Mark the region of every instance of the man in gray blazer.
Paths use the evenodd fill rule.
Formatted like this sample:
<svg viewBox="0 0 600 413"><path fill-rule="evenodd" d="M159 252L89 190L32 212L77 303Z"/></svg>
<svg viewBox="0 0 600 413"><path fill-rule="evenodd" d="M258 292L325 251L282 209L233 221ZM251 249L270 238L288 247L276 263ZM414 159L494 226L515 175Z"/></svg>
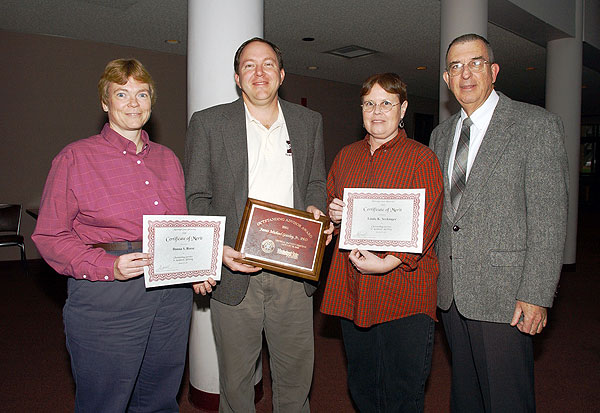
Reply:
<svg viewBox="0 0 600 413"><path fill-rule="evenodd" d="M451 406L453 412L512 412L535 411L532 336L542 331L547 322L547 308L551 307L561 270L567 218L567 160L563 142L563 127L559 118L539 107L514 101L493 89L499 69L488 41L481 36L470 34L457 37L447 50L444 80L462 107L461 111L442 123L433 131L430 145L438 157L444 175L445 197L441 231L436 245L441 269L438 281L438 303L452 355L452 377Z"/></svg>
<svg viewBox="0 0 600 413"><path fill-rule="evenodd" d="M322 134L322 120L320 114L278 98L278 90L285 77L281 53L277 46L260 38L253 38L242 44L236 53L234 61L235 80L242 93L242 99L197 112L192 116L187 133L185 160L186 192L189 214L226 216L225 242L221 280L212 290L211 315L217 350L220 382L220 412L254 412L254 373L257 360L261 353L263 329L269 346L273 394L273 412L309 412L308 395L312 380L314 352L312 295L316 285L233 261L242 255L233 249L247 198L251 197L311 212L317 218L326 207L326 180ZM197 284L194 289L204 294L206 284Z"/></svg>

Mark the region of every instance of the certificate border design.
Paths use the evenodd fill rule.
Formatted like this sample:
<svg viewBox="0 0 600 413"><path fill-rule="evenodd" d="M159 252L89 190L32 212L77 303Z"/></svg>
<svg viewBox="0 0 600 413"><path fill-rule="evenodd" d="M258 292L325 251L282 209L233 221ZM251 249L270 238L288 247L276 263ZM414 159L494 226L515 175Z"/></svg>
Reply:
<svg viewBox="0 0 600 413"><path fill-rule="evenodd" d="M196 276L208 276L216 274L217 270L218 256L218 249L220 238L220 221L203 221L181 220L162 220L158 221L148 220L148 250L150 254L154 255L155 239L155 228L159 227L161 228L166 227L170 228L175 227L213 227L213 241L211 263L211 268L207 270L181 272L158 274L154 274L154 263L152 262L148 267L149 282L153 282L171 280Z"/></svg>
<svg viewBox="0 0 600 413"><path fill-rule="evenodd" d="M359 192L361 193L348 192L347 198L348 200L348 215L353 216L354 200L363 198L374 199L388 199L413 200L413 223L418 220L420 210L421 206L419 194L415 193L390 194L378 193L373 193ZM418 248L418 225L412 225L411 241L389 240L363 240L351 238L352 220L350 220L345 228L344 239L345 244L361 245L370 246L374 245L384 247L395 247Z"/></svg>

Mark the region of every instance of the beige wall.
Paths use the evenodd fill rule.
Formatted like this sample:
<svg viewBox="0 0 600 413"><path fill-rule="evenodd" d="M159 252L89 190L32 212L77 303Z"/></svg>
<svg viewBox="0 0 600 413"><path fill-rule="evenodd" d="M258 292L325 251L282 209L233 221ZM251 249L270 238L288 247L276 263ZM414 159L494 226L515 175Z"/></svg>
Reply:
<svg viewBox="0 0 600 413"><path fill-rule="evenodd" d="M97 95L96 84L107 62L112 59L123 57L136 57L144 63L157 82L158 100L149 123L151 135L154 140L170 147L181 157L183 150L186 116L186 57L112 45L61 38L0 31L0 54L4 63L0 66L0 78L2 82L2 98L0 102L1 125L0 156L1 179L0 184L0 203L20 203L27 207L37 207L53 157L68 143L98 133L106 119ZM22 218L22 233L26 238L26 250L29 258L39 258L38 254L30 238L36 222L25 213ZM18 248L1 248L0 260L19 259Z"/></svg>
<svg viewBox="0 0 600 413"><path fill-rule="evenodd" d="M96 84L105 65L111 58L134 57L142 61L154 78L157 85L158 100L146 129L153 140L170 147L182 160L186 125L186 57L114 45L54 37L0 31L0 54L3 58L0 73L2 88L0 103L1 124L0 149L0 203L21 203L27 208L38 208L46 177L54 157L67 143L98 133L106 119L97 97ZM360 86L295 75L288 73L281 91L282 98L301 104L301 98L306 98L308 107L323 114L326 161L328 167L341 147L364 136L358 95ZM408 134L412 133L411 121L413 112L436 114L437 102L412 96L409 84L409 109L406 120ZM22 220L22 233L26 238L27 258L40 258L30 238L36 222L24 213ZM1 248L0 260L19 260L18 248Z"/></svg>
<svg viewBox="0 0 600 413"><path fill-rule="evenodd" d="M337 152L344 146L364 136L359 97L360 86L295 75L287 74L280 92L282 98L295 103L301 104L301 98L306 98L306 106L322 114L323 118L323 132L325 145L326 167L329 168Z"/></svg>
<svg viewBox="0 0 600 413"><path fill-rule="evenodd" d="M360 86L302 76L287 74L280 93L281 97L295 103L301 103L301 98L307 98L307 107L323 114L326 166L329 168L335 156L342 147L364 137L366 132L362 127L362 114L360 106ZM418 113L434 115L434 126L437 125L437 101L413 95L413 90L419 90L408 85L408 99L409 103L405 119L405 128L409 136L414 136L414 114Z"/></svg>

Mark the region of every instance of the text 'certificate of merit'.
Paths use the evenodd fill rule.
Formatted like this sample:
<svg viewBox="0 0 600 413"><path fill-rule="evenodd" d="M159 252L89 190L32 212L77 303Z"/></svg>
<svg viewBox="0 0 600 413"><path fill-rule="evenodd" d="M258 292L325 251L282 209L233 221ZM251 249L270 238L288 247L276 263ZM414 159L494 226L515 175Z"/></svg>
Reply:
<svg viewBox="0 0 600 413"><path fill-rule="evenodd" d="M219 216L168 215L143 215L143 252L153 255L153 264L144 267L145 284L146 288L168 285L206 281L209 277L220 281L225 227L225 217Z"/></svg>
<svg viewBox="0 0 600 413"><path fill-rule="evenodd" d="M425 189L388 189L366 188L345 188L343 198L345 205L342 212L339 249L359 249L375 251L387 251L421 253L423 246L423 234L425 199Z"/></svg>

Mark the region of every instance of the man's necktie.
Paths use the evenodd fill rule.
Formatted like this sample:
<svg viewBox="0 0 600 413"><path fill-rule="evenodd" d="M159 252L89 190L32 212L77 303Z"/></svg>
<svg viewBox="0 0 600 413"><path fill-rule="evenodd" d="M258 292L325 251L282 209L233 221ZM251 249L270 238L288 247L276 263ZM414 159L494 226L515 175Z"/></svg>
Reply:
<svg viewBox="0 0 600 413"><path fill-rule="evenodd" d="M458 208L459 203L466 186L466 177L468 156L470 137L470 128L473 123L468 116L463 122L455 157L452 176L451 190L450 193L451 203L455 212Z"/></svg>

